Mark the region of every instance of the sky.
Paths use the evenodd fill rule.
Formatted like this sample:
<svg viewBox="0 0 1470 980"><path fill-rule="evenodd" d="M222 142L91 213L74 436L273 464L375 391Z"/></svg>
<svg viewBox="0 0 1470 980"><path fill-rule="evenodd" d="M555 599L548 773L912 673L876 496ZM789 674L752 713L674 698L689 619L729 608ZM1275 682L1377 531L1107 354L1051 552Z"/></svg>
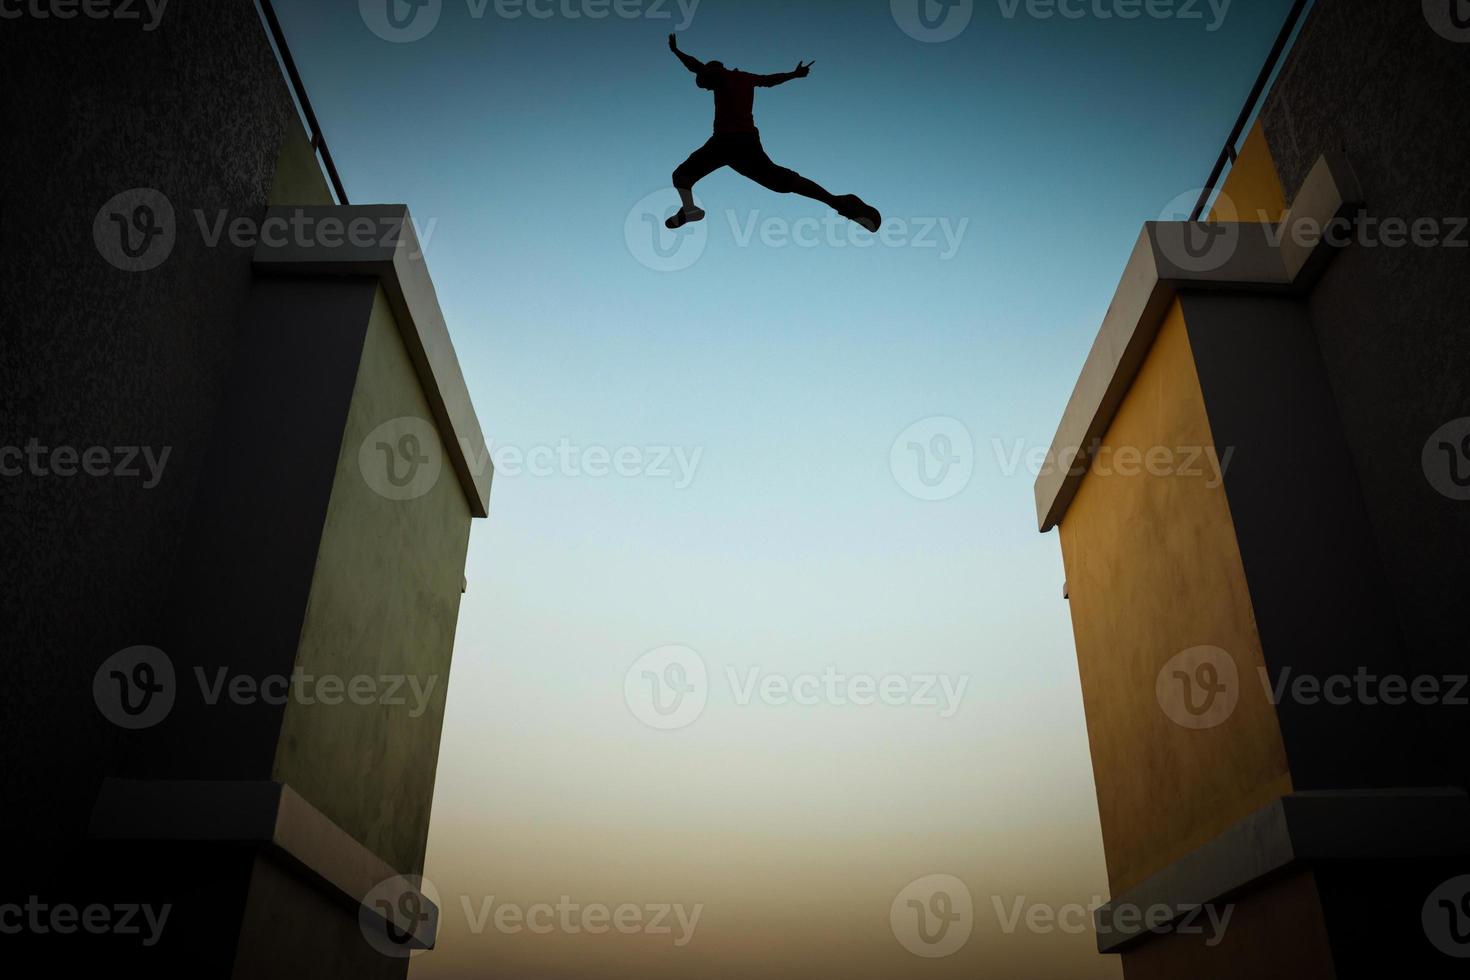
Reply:
<svg viewBox="0 0 1470 980"><path fill-rule="evenodd" d="M1046 448L1140 229L1202 184L1285 16L1288 0L1242 2L935 0L883 0L439 0L390 22L382 0L276 4L352 202L410 205L474 403L498 465L488 518L473 527L424 874L443 911L438 948L415 959L414 979L745 976L1115 978L1075 912L1108 897L1086 731L1056 536L1036 532L1033 454ZM673 30L688 53L751 71L780 72L814 59L811 77L757 94L756 115L768 154L838 193L860 193L890 221L878 237L854 229L812 200L776 195L723 170L696 188L709 219L674 236L653 225L672 209L669 172L709 136L713 107L666 47ZM624 917L599 931L599 906ZM917 909L936 917L916 940Z"/></svg>

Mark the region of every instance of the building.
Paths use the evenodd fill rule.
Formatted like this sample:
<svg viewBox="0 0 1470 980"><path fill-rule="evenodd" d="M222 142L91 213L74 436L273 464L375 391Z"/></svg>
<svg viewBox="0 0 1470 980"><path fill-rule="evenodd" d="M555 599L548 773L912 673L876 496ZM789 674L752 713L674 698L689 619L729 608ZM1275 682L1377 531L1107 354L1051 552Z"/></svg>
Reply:
<svg viewBox="0 0 1470 980"><path fill-rule="evenodd" d="M35 952L51 964L192 977L405 976L410 948L432 945L437 907L419 889L470 524L486 515L493 471L408 209L348 205L287 49L274 46L268 3L174 4L149 27L121 17L9 17L0 33L8 79L0 109L14 152L3 191L5 340L3 348L5 593L10 608L0 640L18 679L3 713L3 817L13 854L0 895L7 950Z"/></svg>
<svg viewBox="0 0 1470 980"><path fill-rule="evenodd" d="M1040 530L1060 533L1112 898L1097 916L1099 950L1120 956L1127 979L1380 977L1389 961L1406 977L1461 976L1470 947L1470 809L1467 788L1463 557L1470 542L1470 264L1470 185L1465 176L1470 81L1470 29L1450 4L1317 0L1261 107L1206 223L1150 222L1143 229L1064 415L1036 492ZM1194 906L1213 903L1234 913L1221 939L1178 927ZM1166 908L1142 926L1137 909Z"/></svg>

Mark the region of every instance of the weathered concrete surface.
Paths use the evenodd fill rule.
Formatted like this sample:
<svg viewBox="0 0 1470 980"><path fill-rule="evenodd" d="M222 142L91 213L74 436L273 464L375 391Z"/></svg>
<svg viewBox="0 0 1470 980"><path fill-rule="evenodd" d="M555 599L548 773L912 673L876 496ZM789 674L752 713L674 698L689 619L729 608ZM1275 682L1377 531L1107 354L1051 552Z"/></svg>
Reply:
<svg viewBox="0 0 1470 980"><path fill-rule="evenodd" d="M393 501L373 491L360 468L359 449L380 424L405 416L423 420L425 436L432 432L430 408L384 292L378 287L344 431L295 665L304 674L374 678L384 696L373 703L289 704L284 719L273 773L402 873L421 873L472 513L442 443L423 448L441 461L438 479L425 495Z"/></svg>
<svg viewBox="0 0 1470 980"><path fill-rule="evenodd" d="M1427 480L1421 457L1428 438L1443 424L1470 415L1470 247L1385 246L1354 244L1337 256L1311 297L1315 330L1406 642L1402 672L1411 675L1464 675L1464 556L1470 540L1470 504L1440 495ZM1377 0L1323 0L1309 20L1262 114L1263 126L1289 198L1294 196L1312 162L1326 150L1342 149L1361 181L1369 215L1378 219L1436 219L1443 233L1470 214L1470 98L1470 44L1450 42L1431 29L1418 2L1384 3ZM1425 712L1421 753L1431 753L1462 784L1470 774L1463 751L1470 725L1464 708L1443 707ZM1460 228L1460 242L1470 242L1470 229Z"/></svg>
<svg viewBox="0 0 1470 980"><path fill-rule="evenodd" d="M0 618L0 646L13 678L0 719L0 824L23 829L30 839L78 835L119 734L92 704L91 679L102 660L123 647L148 642L163 605L225 384L240 311L251 285L251 250L206 246L193 214L258 217L263 213L284 134L295 112L251 0L171 4L155 31L117 20L6 20L0 39L6 82L0 89L0 126L7 135L6 178L0 185L0 309L5 309L0 365L0 444L23 445L32 437L49 446L142 446L171 451L158 485L144 490L139 479L86 476L0 479L0 534L7 552L0 573L7 614ZM166 262L149 272L125 272L106 262L93 239L94 218L110 197L139 186L165 194L176 214L176 242Z"/></svg>

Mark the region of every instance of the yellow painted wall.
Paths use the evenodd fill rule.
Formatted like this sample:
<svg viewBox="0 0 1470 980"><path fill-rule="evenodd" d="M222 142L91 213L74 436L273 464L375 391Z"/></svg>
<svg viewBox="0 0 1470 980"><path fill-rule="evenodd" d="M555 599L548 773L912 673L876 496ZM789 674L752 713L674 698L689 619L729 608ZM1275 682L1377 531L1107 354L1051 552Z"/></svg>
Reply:
<svg viewBox="0 0 1470 980"><path fill-rule="evenodd" d="M1208 219L1217 221L1279 222L1286 211L1285 195L1261 125L1258 121L1248 135L1212 209Z"/></svg>
<svg viewBox="0 0 1470 980"><path fill-rule="evenodd" d="M1060 528L1110 883L1114 896L1163 868L1292 787L1276 715L1260 686L1261 648L1226 495L1209 466L1198 465L1201 475L1123 475L1111 459L1107 475L1095 468L1085 476ZM1108 448L1173 449L1182 469L1186 449L1214 446L1180 304L1176 301L1104 440ZM1176 725L1161 706L1155 684L1164 665L1182 651L1204 644L1225 649L1235 663L1241 685L1235 710L1217 727L1201 730Z"/></svg>

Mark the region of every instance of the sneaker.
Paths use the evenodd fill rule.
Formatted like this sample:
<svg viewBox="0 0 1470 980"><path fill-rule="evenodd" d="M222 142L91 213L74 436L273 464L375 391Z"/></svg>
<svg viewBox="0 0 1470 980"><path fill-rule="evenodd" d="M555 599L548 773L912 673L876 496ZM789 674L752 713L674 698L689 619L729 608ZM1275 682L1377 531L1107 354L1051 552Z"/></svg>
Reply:
<svg viewBox="0 0 1470 980"><path fill-rule="evenodd" d="M697 207L685 207L668 218L665 223L666 227L671 230L675 230L688 223L702 221L706 216L705 211Z"/></svg>
<svg viewBox="0 0 1470 980"><path fill-rule="evenodd" d="M838 199L838 213L844 217L855 222L871 233L877 233L882 224L882 217L879 211L872 207L855 195L848 194Z"/></svg>

